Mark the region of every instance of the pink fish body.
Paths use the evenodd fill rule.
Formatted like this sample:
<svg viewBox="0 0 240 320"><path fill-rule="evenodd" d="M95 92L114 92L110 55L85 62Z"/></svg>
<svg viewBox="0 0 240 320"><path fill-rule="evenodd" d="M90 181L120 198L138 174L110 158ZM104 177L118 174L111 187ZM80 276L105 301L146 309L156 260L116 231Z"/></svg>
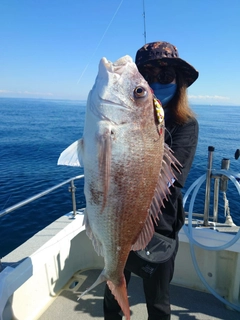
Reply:
<svg viewBox="0 0 240 320"><path fill-rule="evenodd" d="M167 185L174 176L171 168L177 161L173 156L170 149L164 144L164 120L159 117L159 112L163 115L161 106L157 116L153 101L154 97L148 84L138 71L137 67L130 56L125 56L113 63L102 57L99 66L99 71L94 85L88 97L83 137L65 150L60 156L57 164L83 166L85 179L84 190L86 200L85 221L86 231L94 246L96 252L104 257L105 267L97 280L84 294L103 281L107 281L108 285L122 309L127 319L130 319L130 314L126 286L123 272L130 250L144 249L153 236L154 224L159 218L159 212L163 200L169 192Z"/></svg>

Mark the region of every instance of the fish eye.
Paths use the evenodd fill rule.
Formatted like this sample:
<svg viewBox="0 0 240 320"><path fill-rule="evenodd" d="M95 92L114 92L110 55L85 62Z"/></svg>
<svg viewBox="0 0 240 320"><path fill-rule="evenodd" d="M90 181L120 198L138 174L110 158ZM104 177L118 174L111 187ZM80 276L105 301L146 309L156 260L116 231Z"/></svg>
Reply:
<svg viewBox="0 0 240 320"><path fill-rule="evenodd" d="M140 86L139 86L135 88L134 91L134 97L137 98L142 98L146 96L147 94L147 90L144 88Z"/></svg>

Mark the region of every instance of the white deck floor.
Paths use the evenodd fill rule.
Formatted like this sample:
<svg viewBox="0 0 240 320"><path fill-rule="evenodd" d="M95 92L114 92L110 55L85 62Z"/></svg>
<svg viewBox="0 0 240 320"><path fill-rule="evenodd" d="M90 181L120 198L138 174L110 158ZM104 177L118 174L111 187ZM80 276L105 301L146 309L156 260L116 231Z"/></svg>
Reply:
<svg viewBox="0 0 240 320"><path fill-rule="evenodd" d="M215 319L228 320L240 320L240 313L226 308L225 305L210 294L181 287L173 285L171 287L172 320L211 320ZM73 320L78 319L87 320L94 319L98 320L103 319L103 313L102 309L104 284L100 285L85 296L77 302L78 294L68 288L77 279L73 278L46 311L38 320L55 320L64 319ZM147 320L147 313L144 300L144 296L141 283L141 279L135 276L132 276L128 290L131 313L131 319L136 320ZM80 287L80 291L82 291L92 283L94 279L98 276L101 270L89 270L82 273L86 278Z"/></svg>
<svg viewBox="0 0 240 320"><path fill-rule="evenodd" d="M77 288L68 288L72 283L79 282L77 290L81 292L91 285L100 273L101 270L88 270L81 273L79 281L79 273L75 274L71 280L49 307L38 319L41 320L75 320L103 319L103 310L102 306L103 300L103 292L105 284L100 285L77 302L78 294L73 291ZM210 320L214 319L225 320L240 320L240 312L230 310L225 307L225 305L210 294L181 287L172 284L171 289L172 320ZM45 248L50 249L56 243L58 252L60 245L60 240L64 247L71 243L71 255L77 254L80 258L84 257L84 253L79 253L78 243L89 244L85 251L88 250L88 255L93 248L91 242L83 232L81 236L72 238L67 242L66 234L75 234L82 225L80 217L73 223L65 216L59 219L27 241L21 246L2 259L3 267L9 265L14 267L27 257L35 258L34 253L40 248L53 238L53 244ZM140 278L133 276L130 282L128 290L131 313L131 320L147 320L147 312ZM40 249L40 256L43 260L40 270L44 269L49 260L45 261L46 251ZM63 272L70 265L63 263L63 266L57 265L57 272ZM238 230L228 226L226 230L220 230L224 233L233 232L234 235ZM41 280L36 277L36 287ZM60 264L58 260L55 261L51 256L50 260ZM81 268L80 264L78 259L77 268ZM62 238L62 231L67 232L68 231ZM51 279L52 275L48 275L48 279ZM175 272L177 277L182 278ZM182 237L186 237L183 232ZM76 247L77 251L72 251ZM54 236L58 237L55 241ZM70 253L65 250L66 254ZM29 259L30 263L34 262ZM21 319L26 320L23 316ZM224 238L224 234L220 239ZM96 264L89 264L92 266Z"/></svg>

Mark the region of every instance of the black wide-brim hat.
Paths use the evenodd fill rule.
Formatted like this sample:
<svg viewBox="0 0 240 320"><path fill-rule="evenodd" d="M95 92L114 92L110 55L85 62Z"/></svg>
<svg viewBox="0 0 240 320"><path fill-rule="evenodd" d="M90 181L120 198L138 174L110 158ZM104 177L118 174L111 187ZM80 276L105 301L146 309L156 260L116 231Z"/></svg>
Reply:
<svg viewBox="0 0 240 320"><path fill-rule="evenodd" d="M167 42L161 41L163 42L154 42L146 44L141 48L137 51L136 55L135 62L140 72L144 67L151 66L161 67L164 66L170 66L179 69L188 87L198 78L199 73L194 67L184 60L180 58L178 52L177 48L173 45Z"/></svg>

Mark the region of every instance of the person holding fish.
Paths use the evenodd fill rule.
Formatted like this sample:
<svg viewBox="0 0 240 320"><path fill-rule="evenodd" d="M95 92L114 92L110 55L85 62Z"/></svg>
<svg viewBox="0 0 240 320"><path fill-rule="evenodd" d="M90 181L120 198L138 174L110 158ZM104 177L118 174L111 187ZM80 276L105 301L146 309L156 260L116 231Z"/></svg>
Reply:
<svg viewBox="0 0 240 320"><path fill-rule="evenodd" d="M171 316L170 297L169 290L174 271L174 262L178 249L178 233L184 223L185 217L183 206L181 189L183 188L194 158L198 140L198 123L195 116L188 103L187 94L187 89L198 77L198 71L187 62L180 58L176 47L168 42L159 42L147 43L137 51L135 62L139 71L152 89L156 99L160 100L164 110L165 128L165 143L172 149L174 157L178 160L181 165L177 168L173 167L174 174L175 178L170 181L170 193L164 201L159 214L159 219L155 225L154 239L158 244L157 254L160 258L156 261L148 261L141 258L131 250L128 260L125 267L124 273L127 285L131 276L131 271L143 277L143 286L148 314L148 320L169 320ZM121 309L108 286L106 285L104 297L104 320L122 320ZM147 254L151 253L151 248L147 248Z"/></svg>

